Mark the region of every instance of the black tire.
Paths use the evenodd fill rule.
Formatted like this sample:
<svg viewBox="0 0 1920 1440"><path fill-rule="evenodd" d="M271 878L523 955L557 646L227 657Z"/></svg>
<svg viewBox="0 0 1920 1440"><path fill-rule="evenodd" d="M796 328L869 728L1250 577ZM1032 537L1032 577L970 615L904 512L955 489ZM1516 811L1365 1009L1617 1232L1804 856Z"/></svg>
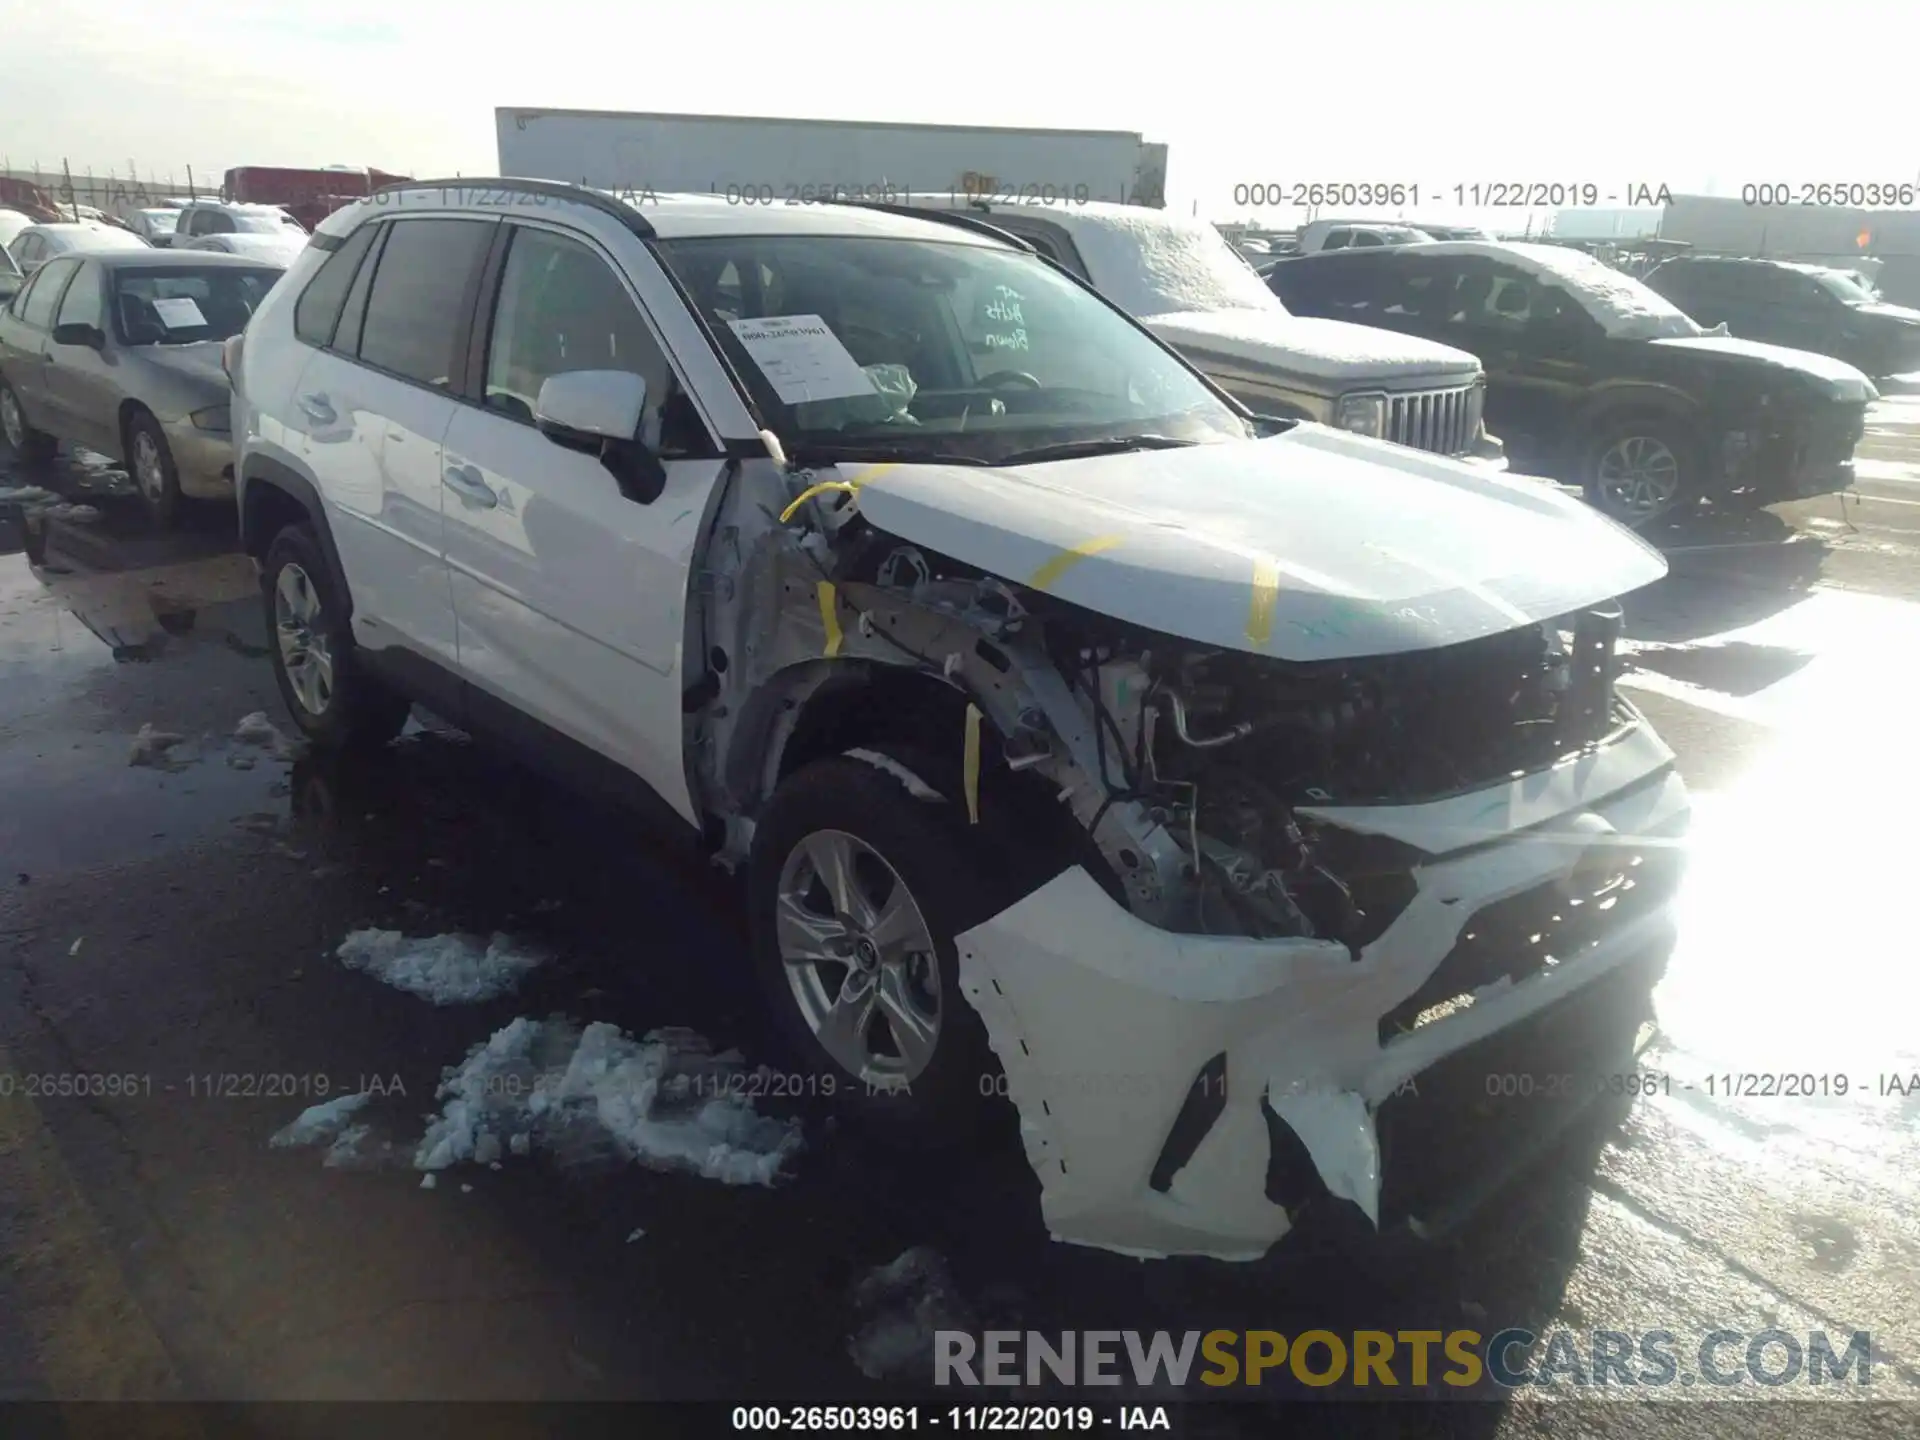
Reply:
<svg viewBox="0 0 1920 1440"><path fill-rule="evenodd" d="M28 422L17 395L4 380L0 378L0 407L10 406L14 420L5 426L0 426L0 434L5 436L19 459L26 462L43 462L52 458L57 451L57 442L54 436L33 428ZM18 441L5 432L17 424Z"/></svg>
<svg viewBox="0 0 1920 1440"><path fill-rule="evenodd" d="M831 1107L886 1144L917 1150L968 1150L1013 1139L1016 1121L982 1024L960 989L953 937L1003 909L1019 891L987 829L968 826L954 789L941 790L945 801L917 797L901 777L867 761L842 756L809 763L782 783L757 826L748 871L748 902L754 964L775 1026L800 1075L822 1077L814 1086ZM776 909L783 870L797 845L819 831L841 831L871 848L906 886L925 919L934 947L940 1022L931 1057L902 1090L872 1086L830 1053L809 1024L788 978L776 931ZM889 756L939 789L936 768L890 746Z"/></svg>
<svg viewBox="0 0 1920 1440"><path fill-rule="evenodd" d="M1624 412L1602 417L1592 428L1580 458L1579 479L1588 502L1620 523L1637 528L1666 517L1675 517L1693 504L1703 492L1704 449L1695 433L1685 422L1669 416L1639 412ZM1663 497L1648 505L1632 506L1623 501L1619 485L1610 483L1602 468L1619 458L1646 457L1650 488L1652 475L1669 473L1660 458L1663 453L1671 462L1671 482Z"/></svg>
<svg viewBox="0 0 1920 1440"><path fill-rule="evenodd" d="M157 530L170 530L178 524L182 503L176 465L163 429L152 413L137 409L128 417L125 427L125 452L128 471L139 493L151 524Z"/></svg>
<svg viewBox="0 0 1920 1440"><path fill-rule="evenodd" d="M374 748L391 741L407 723L410 701L390 691L361 666L343 606L324 555L310 526L300 523L282 528L270 545L264 567L263 592L271 656L276 682L288 711L306 738L318 748L334 751ZM295 619L295 610L282 596L283 584L289 592L309 593L314 603L302 624L290 625L283 639L282 621ZM318 678L288 657L291 652L313 665L317 639L328 663Z"/></svg>

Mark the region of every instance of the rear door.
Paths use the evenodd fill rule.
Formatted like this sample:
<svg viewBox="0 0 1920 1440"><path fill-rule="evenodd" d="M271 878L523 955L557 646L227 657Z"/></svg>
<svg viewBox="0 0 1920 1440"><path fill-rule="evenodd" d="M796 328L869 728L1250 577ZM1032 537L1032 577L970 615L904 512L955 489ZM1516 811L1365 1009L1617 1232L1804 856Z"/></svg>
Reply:
<svg viewBox="0 0 1920 1440"><path fill-rule="evenodd" d="M458 407L474 293L496 221L424 217L390 220L356 272L331 343L311 358L296 389L294 417L306 427L304 455L320 484L353 596L355 639L370 649L403 646L452 673L457 665L457 642L444 553L441 514L441 443Z"/></svg>
<svg viewBox="0 0 1920 1440"><path fill-rule="evenodd" d="M446 434L443 487L447 560L458 623L460 668L480 706L486 695L624 766L691 821L695 815L685 772L681 702L688 580L704 514L723 467L723 452L636 293L605 250L588 236L556 226L515 222L501 234L476 328L474 403L460 406ZM541 384L553 375L582 370L619 370L641 375L648 393L639 436L665 468L664 488L650 502L627 497L598 457L557 445L534 426Z"/></svg>
<svg viewBox="0 0 1920 1440"><path fill-rule="evenodd" d="M36 427L66 439L49 399L45 373L53 321L66 286L79 265L78 259L64 258L48 262L38 270L28 289L17 296L6 326L5 371L27 420Z"/></svg>

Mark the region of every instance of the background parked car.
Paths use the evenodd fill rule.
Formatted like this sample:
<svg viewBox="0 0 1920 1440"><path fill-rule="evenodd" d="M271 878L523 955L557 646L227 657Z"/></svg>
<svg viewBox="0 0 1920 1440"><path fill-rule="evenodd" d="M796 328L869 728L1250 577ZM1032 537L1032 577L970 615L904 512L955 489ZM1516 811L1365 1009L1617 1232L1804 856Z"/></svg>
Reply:
<svg viewBox="0 0 1920 1440"><path fill-rule="evenodd" d="M47 262L0 315L0 428L17 454L29 459L51 456L57 440L80 445L126 463L156 525L172 524L182 495L210 498L232 495L229 388L222 364L222 342L241 331L284 270L244 257L157 251L142 245L138 250L68 254Z"/></svg>
<svg viewBox="0 0 1920 1440"><path fill-rule="evenodd" d="M172 245L179 218L179 207L155 206L130 211L125 218L129 228L156 247L163 248Z"/></svg>
<svg viewBox="0 0 1920 1440"><path fill-rule="evenodd" d="M79 252L140 250L149 249L147 242L128 230L89 221L76 223L35 224L21 229L8 248L24 275L31 275L47 262L59 256Z"/></svg>
<svg viewBox="0 0 1920 1440"><path fill-rule="evenodd" d="M1484 377L1474 355L1431 342L1384 337L1366 327L1292 316L1214 226L1168 211L1099 202L1062 205L933 199L915 202L916 208L968 213L1030 244L1130 313L1235 398L1262 414L1307 420L1441 454L1504 467L1503 451L1481 423ZM1045 333L1019 307L1021 297L976 296L970 342L978 356L1002 346L1009 361L1042 349Z"/></svg>
<svg viewBox="0 0 1920 1440"><path fill-rule="evenodd" d="M286 268L307 244L306 234L295 235L235 233L204 236L181 244L175 248L194 251L210 251L248 256Z"/></svg>
<svg viewBox="0 0 1920 1440"><path fill-rule="evenodd" d="M1336 220L1315 220L1303 226L1299 232L1298 249L1302 255L1343 248L1397 246L1424 242L1432 238L1426 232L1407 225L1383 222Z"/></svg>
<svg viewBox="0 0 1920 1440"><path fill-rule="evenodd" d="M24 287L25 278L9 252L0 247L0 306L7 304L20 289Z"/></svg>
<svg viewBox="0 0 1920 1440"><path fill-rule="evenodd" d="M1878 395L1863 372L1832 357L1704 332L1700 325L1648 286L1574 249L1524 244L1439 242L1303 257L1276 265L1267 280L1294 312L1345 319L1457 345L1480 355L1488 374L1486 422L1503 437L1517 467L1584 486L1590 502L1635 525L1702 497L1760 504L1848 487L1867 404Z"/></svg>
<svg viewBox="0 0 1920 1440"><path fill-rule="evenodd" d="M1834 268L1775 260L1686 256L1667 260L1646 275L1646 284L1705 325L1724 323L1735 336L1803 348L1842 359L1875 378L1920 369L1920 310L1881 302L1872 289L1847 273Z"/></svg>
<svg viewBox="0 0 1920 1440"><path fill-rule="evenodd" d="M277 206L244 204L213 201L195 201L181 210L176 230L176 243L182 244L202 236L224 234L296 235L304 239L308 231L290 214Z"/></svg>
<svg viewBox="0 0 1920 1440"><path fill-rule="evenodd" d="M21 231L36 223L35 219L24 211L8 208L0 208L0 249L8 249Z"/></svg>

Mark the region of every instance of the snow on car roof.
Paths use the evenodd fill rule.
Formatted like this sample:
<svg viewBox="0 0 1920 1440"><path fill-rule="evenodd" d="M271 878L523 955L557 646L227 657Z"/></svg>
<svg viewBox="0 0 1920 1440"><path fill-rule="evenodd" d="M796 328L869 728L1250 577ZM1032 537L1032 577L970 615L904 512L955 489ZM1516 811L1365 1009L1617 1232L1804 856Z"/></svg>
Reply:
<svg viewBox="0 0 1920 1440"><path fill-rule="evenodd" d="M1571 294L1611 337L1644 338L1670 330L1676 318L1691 328L1688 333L1700 333L1680 309L1645 284L1579 249L1522 242L1434 241L1407 253L1425 257L1471 255L1514 263Z"/></svg>
<svg viewBox="0 0 1920 1440"><path fill-rule="evenodd" d="M973 213L990 223L999 217L1039 213L1068 231L1102 294L1129 312L1141 318L1174 313L1249 310L1284 314L1284 306L1212 223L1139 205L1096 201L988 202L985 206L951 197L945 203L934 199L927 208Z"/></svg>

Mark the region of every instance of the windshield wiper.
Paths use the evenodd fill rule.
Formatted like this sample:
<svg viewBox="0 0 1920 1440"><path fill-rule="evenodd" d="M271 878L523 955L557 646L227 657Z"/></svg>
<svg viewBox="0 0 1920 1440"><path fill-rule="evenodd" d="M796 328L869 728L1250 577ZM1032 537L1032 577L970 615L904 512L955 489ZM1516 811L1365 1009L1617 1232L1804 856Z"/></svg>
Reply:
<svg viewBox="0 0 1920 1440"><path fill-rule="evenodd" d="M997 463L1004 466L1036 463L1077 458L1088 458L1147 450L1183 448L1199 442L1158 435L1136 435L1123 437L1066 442L1016 451L1001 458Z"/></svg>
<svg viewBox="0 0 1920 1440"><path fill-rule="evenodd" d="M821 465L854 462L984 466L989 462L975 456L886 443L866 444L855 442L836 444L799 442L785 448L789 461L796 464Z"/></svg>

